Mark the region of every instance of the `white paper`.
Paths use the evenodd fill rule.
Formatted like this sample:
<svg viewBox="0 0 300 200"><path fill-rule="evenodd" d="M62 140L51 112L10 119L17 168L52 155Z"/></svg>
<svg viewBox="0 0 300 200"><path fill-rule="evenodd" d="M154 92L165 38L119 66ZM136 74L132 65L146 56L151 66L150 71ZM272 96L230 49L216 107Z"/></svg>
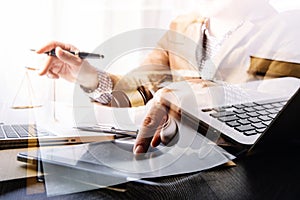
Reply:
<svg viewBox="0 0 300 200"><path fill-rule="evenodd" d="M225 163L235 158L235 157L225 151L188 126L181 126L180 129L177 143L172 146L160 146L145 154L137 156L132 153L132 149L134 140L122 142L105 142L94 144L87 144L58 148L44 149L41 153L43 161L44 172L48 174L45 178L47 193L49 196L65 194L95 189L114 185L137 179L167 176L200 171L214 167Z"/></svg>

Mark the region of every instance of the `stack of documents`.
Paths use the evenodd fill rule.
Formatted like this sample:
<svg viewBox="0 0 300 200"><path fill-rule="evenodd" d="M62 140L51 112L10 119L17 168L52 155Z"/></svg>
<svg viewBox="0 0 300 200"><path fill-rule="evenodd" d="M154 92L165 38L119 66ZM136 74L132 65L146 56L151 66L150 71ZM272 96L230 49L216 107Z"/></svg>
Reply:
<svg viewBox="0 0 300 200"><path fill-rule="evenodd" d="M138 155L134 155L132 151L134 139L125 138L112 141L103 142L70 146L59 148L45 148L40 151L40 158L42 162L45 175L45 181L47 192L49 196L78 192L111 186L129 181L138 180L145 178L160 177L195 172L211 168L225 163L236 158L188 126L180 126L177 143L170 146L160 146L150 149L146 154Z"/></svg>

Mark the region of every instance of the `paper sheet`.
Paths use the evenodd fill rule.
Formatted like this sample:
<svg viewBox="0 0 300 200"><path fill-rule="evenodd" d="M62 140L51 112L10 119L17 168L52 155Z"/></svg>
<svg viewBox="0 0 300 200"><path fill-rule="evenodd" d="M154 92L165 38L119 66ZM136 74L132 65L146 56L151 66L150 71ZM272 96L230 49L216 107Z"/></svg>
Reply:
<svg viewBox="0 0 300 200"><path fill-rule="evenodd" d="M211 168L225 163L235 158L235 157L225 151L188 126L181 126L178 137L177 143L171 146L161 146L151 149L148 153L137 156L132 153L132 149L134 140L123 140L112 142L106 142L80 145L57 148L46 149L41 152L43 163L44 172L48 174L45 178L46 188L48 196L59 195L90 190L110 186L138 179L165 176L195 172Z"/></svg>

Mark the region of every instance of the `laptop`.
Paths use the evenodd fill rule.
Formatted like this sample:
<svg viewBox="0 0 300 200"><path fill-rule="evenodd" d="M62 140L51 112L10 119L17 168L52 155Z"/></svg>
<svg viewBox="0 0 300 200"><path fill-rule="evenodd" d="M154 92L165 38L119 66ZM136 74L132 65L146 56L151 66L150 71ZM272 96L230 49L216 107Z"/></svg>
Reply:
<svg viewBox="0 0 300 200"><path fill-rule="evenodd" d="M55 120L50 110L47 105L41 108L26 109L14 110L7 106L3 105L2 113L0 127L0 149L24 148L29 147L60 145L78 144L94 142L115 140L116 134L108 130L102 130L99 126L97 132L93 132L85 130L81 130L71 123L72 119L60 120ZM70 110L70 115L65 115L71 117L73 116ZM84 110L81 115L88 120L84 115ZM66 108L64 108L64 113L68 112ZM69 105L70 109L72 109Z"/></svg>
<svg viewBox="0 0 300 200"><path fill-rule="evenodd" d="M188 86L193 89L182 89L182 87L187 87L187 84L184 86L177 84L170 86L178 98L176 102L173 97L166 99L172 105L181 108L182 114L195 124L197 123L199 132L215 142L220 138L225 139L224 148L237 156L245 152L249 153L261 149L275 149L271 147L278 145L284 146L295 144L300 144L299 133L300 126L297 122L297 117L300 112L300 94L299 90L300 84L300 79L289 77L284 77L265 80L261 80L238 84L224 84L220 86L215 86L207 88L202 88L196 83ZM190 95L192 90L194 95Z"/></svg>

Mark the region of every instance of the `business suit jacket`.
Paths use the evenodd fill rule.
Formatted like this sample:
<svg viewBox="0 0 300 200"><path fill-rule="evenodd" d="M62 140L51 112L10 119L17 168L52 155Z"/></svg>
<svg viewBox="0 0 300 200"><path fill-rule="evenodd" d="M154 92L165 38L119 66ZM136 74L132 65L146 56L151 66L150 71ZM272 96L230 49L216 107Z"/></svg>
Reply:
<svg viewBox="0 0 300 200"><path fill-rule="evenodd" d="M215 68L215 73L212 78L216 81L222 81L232 83L239 83L260 78L266 75L271 76L293 76L300 77L300 52L296 50L300 43L298 36L300 32L299 25L291 24L291 19L299 19L299 12L287 12L270 17L267 19L255 19L252 21L246 21L225 40L216 56L209 61L210 65ZM205 22L205 18L192 12L191 14L180 16L171 22L169 31L159 40L156 48L150 53L142 64L138 68L123 76L111 75L116 90L134 90L138 85L143 85L154 91L163 86L163 83L197 78L201 77L196 59L195 54L199 39L202 35L201 30ZM287 28L291 31L286 32Z"/></svg>

